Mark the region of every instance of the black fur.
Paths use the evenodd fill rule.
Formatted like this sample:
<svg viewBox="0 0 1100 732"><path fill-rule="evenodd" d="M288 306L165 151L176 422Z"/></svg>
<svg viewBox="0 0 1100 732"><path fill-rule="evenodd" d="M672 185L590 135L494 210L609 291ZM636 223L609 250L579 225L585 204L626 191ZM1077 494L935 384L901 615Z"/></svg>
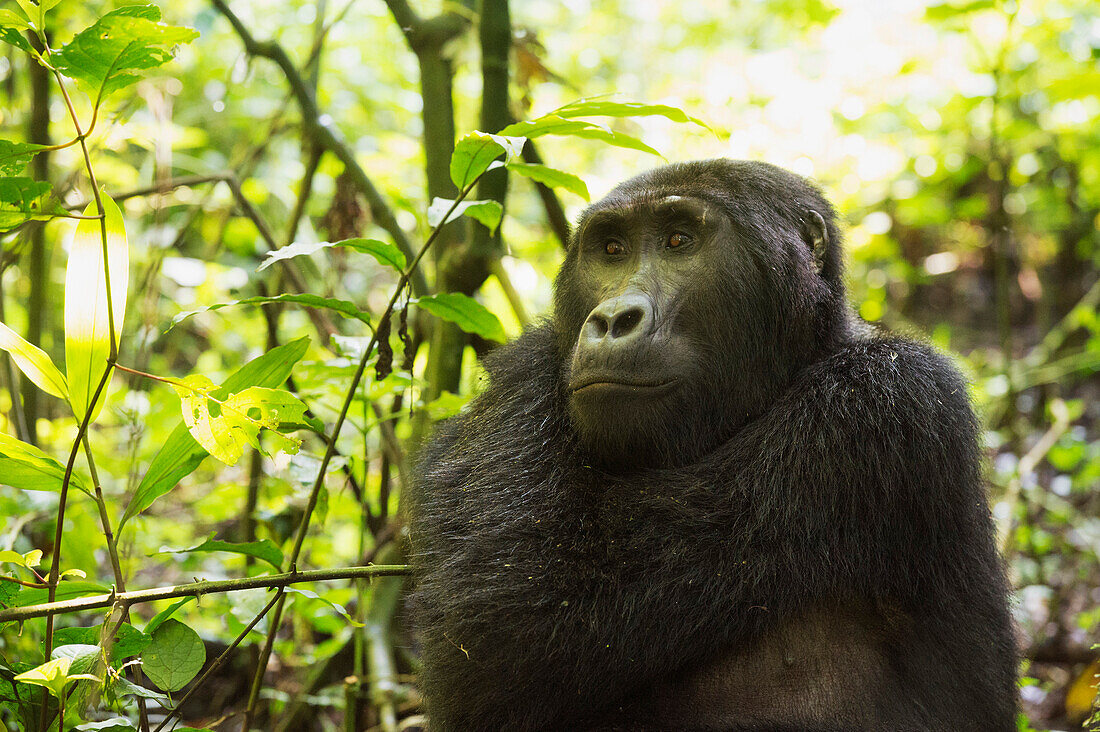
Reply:
<svg viewBox="0 0 1100 732"><path fill-rule="evenodd" d="M684 423L692 443L706 446L683 460L670 453L684 441L666 442L663 464L641 468L599 466L575 427L565 383L578 326L596 304L580 283L575 241L559 276L554 321L532 329L488 360L490 384L465 413L443 424L424 454L411 519L415 622L423 645L422 685L433 730L662 729L841 730L1014 730L1015 651L982 479L975 421L964 382L949 361L929 347L856 325L844 302L835 214L813 185L770 165L710 161L662 168L621 185L594 210L632 206L670 192L711 198L733 222L738 256L724 256L712 299L687 305L715 334L698 355L709 396ZM823 214L831 244L819 275L801 234L807 209Z"/></svg>

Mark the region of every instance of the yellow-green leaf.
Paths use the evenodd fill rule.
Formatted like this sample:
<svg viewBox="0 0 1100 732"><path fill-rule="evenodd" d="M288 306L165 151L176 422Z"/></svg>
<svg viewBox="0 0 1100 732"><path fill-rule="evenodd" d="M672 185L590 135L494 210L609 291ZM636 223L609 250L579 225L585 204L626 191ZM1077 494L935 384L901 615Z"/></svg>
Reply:
<svg viewBox="0 0 1100 732"><path fill-rule="evenodd" d="M83 219L77 225L70 245L65 288L65 325L66 371L69 382L70 401L77 418L83 418L96 388L106 368L110 347L106 281L104 272L101 222L97 219ZM106 212L106 237L111 285L111 296L116 340L121 333L125 309L128 280L128 247L122 214L117 205L105 194L101 194ZM84 212L84 216L97 216L98 209L93 201ZM100 397L92 414L93 420L105 400Z"/></svg>
<svg viewBox="0 0 1100 732"><path fill-rule="evenodd" d="M36 447L18 440L0 432L0 484L27 490L60 491L64 479L65 467L60 463ZM86 480L80 474L73 472L71 479L71 485L87 493L90 489Z"/></svg>
<svg viewBox="0 0 1100 732"><path fill-rule="evenodd" d="M69 396L68 387L65 377L56 367L46 353L24 339L6 325L0 322L0 349L7 351L21 372L42 390L56 397L67 400Z"/></svg>
<svg viewBox="0 0 1100 732"><path fill-rule="evenodd" d="M532 179L549 187L560 187L576 194L586 201L590 200L589 194L586 184L578 176L543 165L515 162L510 162L505 166L511 171Z"/></svg>
<svg viewBox="0 0 1100 732"><path fill-rule="evenodd" d="M301 422L307 406L285 390L251 387L231 395L222 402L214 399L209 395L220 387L202 375L193 375L180 380L173 385L180 397L184 420L193 438L214 457L231 466L241 457L246 443L260 449L258 436L261 429L269 429L269 441L276 446L277 451L296 453L301 441L278 432L282 423Z"/></svg>

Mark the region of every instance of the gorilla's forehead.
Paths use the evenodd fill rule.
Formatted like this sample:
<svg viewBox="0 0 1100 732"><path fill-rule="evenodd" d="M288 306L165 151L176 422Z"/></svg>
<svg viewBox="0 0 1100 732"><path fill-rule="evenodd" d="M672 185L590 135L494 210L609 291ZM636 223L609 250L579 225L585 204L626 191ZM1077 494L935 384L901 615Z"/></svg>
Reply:
<svg viewBox="0 0 1100 732"><path fill-rule="evenodd" d="M592 225L623 225L636 223L640 220L657 220L672 216L694 220L704 226L708 219L712 220L721 209L719 203L704 195L660 190L623 195L612 195L593 205L584 212L578 226L579 233L583 235L586 228Z"/></svg>

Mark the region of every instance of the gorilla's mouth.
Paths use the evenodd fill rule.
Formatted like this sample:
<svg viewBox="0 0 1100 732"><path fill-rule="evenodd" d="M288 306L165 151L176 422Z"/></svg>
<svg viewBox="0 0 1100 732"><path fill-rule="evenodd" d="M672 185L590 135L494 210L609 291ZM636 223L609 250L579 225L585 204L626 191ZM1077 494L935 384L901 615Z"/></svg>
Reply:
<svg viewBox="0 0 1100 732"><path fill-rule="evenodd" d="M571 384L570 390L574 395L584 391L588 393L603 392L642 392L666 389L676 384L676 379L661 381L637 381L601 376L592 376L594 377L583 378Z"/></svg>

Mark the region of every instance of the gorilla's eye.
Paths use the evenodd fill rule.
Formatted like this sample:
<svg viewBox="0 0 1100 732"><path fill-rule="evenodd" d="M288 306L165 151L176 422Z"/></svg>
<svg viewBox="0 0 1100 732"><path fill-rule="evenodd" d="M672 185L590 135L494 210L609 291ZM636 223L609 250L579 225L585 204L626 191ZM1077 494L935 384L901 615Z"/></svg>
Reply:
<svg viewBox="0 0 1100 732"><path fill-rule="evenodd" d="M608 255L615 256L621 255L625 253L625 247L621 242L614 240L608 240L605 245L605 250Z"/></svg>
<svg viewBox="0 0 1100 732"><path fill-rule="evenodd" d="M686 234L677 232L670 235L666 244L670 248L678 248L682 246L690 244L692 242L692 238Z"/></svg>

